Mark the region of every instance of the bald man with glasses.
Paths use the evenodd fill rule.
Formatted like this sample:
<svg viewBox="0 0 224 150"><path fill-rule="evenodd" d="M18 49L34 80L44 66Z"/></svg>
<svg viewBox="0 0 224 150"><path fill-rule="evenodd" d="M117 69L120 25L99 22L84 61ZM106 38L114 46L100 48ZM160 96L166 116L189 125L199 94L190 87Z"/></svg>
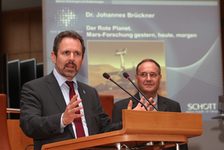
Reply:
<svg viewBox="0 0 224 150"><path fill-rule="evenodd" d="M136 69L136 73L135 77L137 85L141 92L149 99L153 99L153 105L159 110L157 111L174 112L181 112L181 108L179 103L175 101L168 98L162 96L158 94L158 90L160 85L161 78L162 78L160 65L154 60L152 59L144 59L137 65ZM114 123L122 121L122 109L127 109L127 107L131 102L134 109L138 103L135 101L131 99L133 98L130 97L119 101L115 103L113 110L112 120ZM143 96L138 92L134 95L137 99L141 99ZM187 150L188 148L186 144L180 146L180 150ZM153 110L151 105L152 108L148 110L154 111ZM168 150L174 149L176 148L171 148Z"/></svg>

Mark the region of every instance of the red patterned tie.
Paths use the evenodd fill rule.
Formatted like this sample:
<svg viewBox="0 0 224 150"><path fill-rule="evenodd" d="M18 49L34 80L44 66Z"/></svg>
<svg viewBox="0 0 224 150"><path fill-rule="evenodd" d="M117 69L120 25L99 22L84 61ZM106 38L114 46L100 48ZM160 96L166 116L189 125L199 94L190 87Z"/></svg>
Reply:
<svg viewBox="0 0 224 150"><path fill-rule="evenodd" d="M81 118L76 118L78 119L74 119L74 121L73 121L75 125L76 130L77 138L80 137L86 136L85 135L82 123ZM69 91L69 95L70 99L75 95L76 95L74 88L74 84L73 86L74 82L72 81L66 81L66 83L69 87L70 88ZM79 111L76 113L78 114L81 112Z"/></svg>

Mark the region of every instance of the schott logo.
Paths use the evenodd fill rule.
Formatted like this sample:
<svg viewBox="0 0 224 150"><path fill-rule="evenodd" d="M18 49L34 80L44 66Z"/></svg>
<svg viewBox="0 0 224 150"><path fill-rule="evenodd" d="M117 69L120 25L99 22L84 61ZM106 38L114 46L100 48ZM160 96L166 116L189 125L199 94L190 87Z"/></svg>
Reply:
<svg viewBox="0 0 224 150"><path fill-rule="evenodd" d="M194 112L217 112L217 104L215 103L189 103L187 106L187 111Z"/></svg>

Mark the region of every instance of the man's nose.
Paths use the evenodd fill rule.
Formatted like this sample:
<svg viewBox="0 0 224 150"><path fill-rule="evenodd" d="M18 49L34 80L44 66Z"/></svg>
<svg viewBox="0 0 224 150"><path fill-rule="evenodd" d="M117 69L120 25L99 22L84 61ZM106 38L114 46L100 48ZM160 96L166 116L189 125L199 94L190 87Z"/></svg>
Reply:
<svg viewBox="0 0 224 150"><path fill-rule="evenodd" d="M71 52L70 55L69 59L70 57L70 59L74 59L75 57L74 53Z"/></svg>
<svg viewBox="0 0 224 150"><path fill-rule="evenodd" d="M151 77L150 73L147 73L146 79L149 80L151 79Z"/></svg>

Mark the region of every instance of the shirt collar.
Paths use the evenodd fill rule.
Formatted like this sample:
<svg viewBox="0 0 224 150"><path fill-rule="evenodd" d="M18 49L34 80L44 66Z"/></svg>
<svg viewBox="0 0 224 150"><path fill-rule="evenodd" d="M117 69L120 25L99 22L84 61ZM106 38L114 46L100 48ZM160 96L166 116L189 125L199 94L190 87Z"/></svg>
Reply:
<svg viewBox="0 0 224 150"><path fill-rule="evenodd" d="M53 73L60 87L68 80L58 72L56 68L54 68L53 71ZM76 78L74 77L72 81L75 83L75 88L79 87L78 86Z"/></svg>

